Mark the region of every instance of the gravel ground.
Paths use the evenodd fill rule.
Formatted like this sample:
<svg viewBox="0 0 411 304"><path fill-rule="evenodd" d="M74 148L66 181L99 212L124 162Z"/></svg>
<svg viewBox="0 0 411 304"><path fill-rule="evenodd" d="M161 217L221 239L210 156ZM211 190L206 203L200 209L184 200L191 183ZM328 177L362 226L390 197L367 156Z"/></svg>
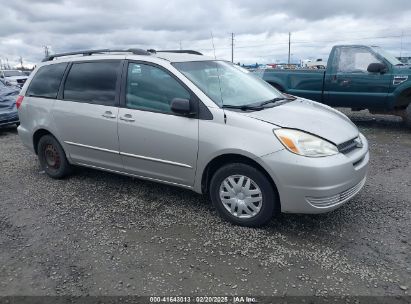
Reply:
<svg viewBox="0 0 411 304"><path fill-rule="evenodd" d="M358 196L336 211L321 215L281 215L262 230L238 227L220 220L207 198L185 190L107 173L86 169L79 169L67 180L52 180L40 171L37 158L23 147L15 131L11 129L0 130L0 295L255 295L406 295L411 293L411 234L411 133L395 117L371 116L366 112L352 113L345 110L369 140L372 156L368 181Z"/></svg>

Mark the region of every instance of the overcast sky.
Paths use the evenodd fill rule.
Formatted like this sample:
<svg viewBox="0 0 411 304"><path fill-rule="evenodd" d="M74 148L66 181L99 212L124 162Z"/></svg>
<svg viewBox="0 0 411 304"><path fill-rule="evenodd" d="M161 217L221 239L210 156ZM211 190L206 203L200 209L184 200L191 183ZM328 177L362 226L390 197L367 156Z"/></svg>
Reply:
<svg viewBox="0 0 411 304"><path fill-rule="evenodd" d="M326 58L332 46L336 44L366 44L379 45L396 55L411 56L411 0L345 0L341 1L325 0L253 0L221 1L215 0L198 1L192 0L171 0L165 1L147 0L0 0L0 57L15 63L21 55L26 63L35 63L41 60L44 55L44 45L50 46L53 52L62 52L95 48L124 48L135 47L161 49L177 49L182 48L199 50L205 54L214 56L211 32L214 37L215 51L217 58L231 60L231 33L235 32L234 61L244 63L267 63L287 60L288 48L288 32L291 32L291 47L292 61L309 58Z"/></svg>

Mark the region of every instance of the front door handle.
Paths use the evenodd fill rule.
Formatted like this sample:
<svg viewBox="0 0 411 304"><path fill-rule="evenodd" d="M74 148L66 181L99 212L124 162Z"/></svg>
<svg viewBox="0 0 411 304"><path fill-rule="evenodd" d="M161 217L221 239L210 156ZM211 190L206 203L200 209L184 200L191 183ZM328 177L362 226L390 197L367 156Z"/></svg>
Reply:
<svg viewBox="0 0 411 304"><path fill-rule="evenodd" d="M122 120L128 122L133 122L136 120L132 118L131 114L125 114L124 116L120 116L120 120Z"/></svg>
<svg viewBox="0 0 411 304"><path fill-rule="evenodd" d="M110 119L115 118L117 117L111 112L111 111L107 111L103 114L101 115L106 118L112 118Z"/></svg>

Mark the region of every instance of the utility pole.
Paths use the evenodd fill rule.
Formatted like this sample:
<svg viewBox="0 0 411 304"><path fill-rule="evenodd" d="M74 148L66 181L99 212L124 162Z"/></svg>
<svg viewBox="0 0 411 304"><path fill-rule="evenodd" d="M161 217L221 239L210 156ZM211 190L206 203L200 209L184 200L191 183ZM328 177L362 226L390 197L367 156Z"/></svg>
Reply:
<svg viewBox="0 0 411 304"><path fill-rule="evenodd" d="M21 66L21 70L24 70L23 63L23 59L21 55L19 58L19 61Z"/></svg>
<svg viewBox="0 0 411 304"><path fill-rule="evenodd" d="M231 33L231 59L232 63L235 61L233 60L234 58L234 33Z"/></svg>
<svg viewBox="0 0 411 304"><path fill-rule="evenodd" d="M180 50L182 50L182 44L181 40L179 44L180 46Z"/></svg>
<svg viewBox="0 0 411 304"><path fill-rule="evenodd" d="M291 53L290 54L291 46L291 32L289 32L288 48L288 65L290 65Z"/></svg>

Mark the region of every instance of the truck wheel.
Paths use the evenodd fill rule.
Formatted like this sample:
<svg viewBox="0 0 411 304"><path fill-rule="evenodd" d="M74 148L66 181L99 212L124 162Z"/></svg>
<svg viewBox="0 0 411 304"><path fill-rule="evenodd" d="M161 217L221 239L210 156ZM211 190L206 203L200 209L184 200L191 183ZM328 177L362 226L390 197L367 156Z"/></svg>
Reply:
<svg viewBox="0 0 411 304"><path fill-rule="evenodd" d="M47 175L55 179L59 179L64 177L69 174L72 170L71 166L68 162L65 153L63 149L57 140L51 135L45 135L41 137L38 143L38 157L42 168Z"/></svg>
<svg viewBox="0 0 411 304"><path fill-rule="evenodd" d="M405 114L404 121L406 125L410 128L411 128L411 102L406 109L405 112Z"/></svg>
<svg viewBox="0 0 411 304"><path fill-rule="evenodd" d="M262 226L270 221L279 208L275 208L279 205L279 200L277 195L267 177L257 169L249 165L238 163L233 163L224 166L217 170L213 176L210 183L210 196L213 203L219 214L225 219L235 224L243 226L254 227Z"/></svg>

